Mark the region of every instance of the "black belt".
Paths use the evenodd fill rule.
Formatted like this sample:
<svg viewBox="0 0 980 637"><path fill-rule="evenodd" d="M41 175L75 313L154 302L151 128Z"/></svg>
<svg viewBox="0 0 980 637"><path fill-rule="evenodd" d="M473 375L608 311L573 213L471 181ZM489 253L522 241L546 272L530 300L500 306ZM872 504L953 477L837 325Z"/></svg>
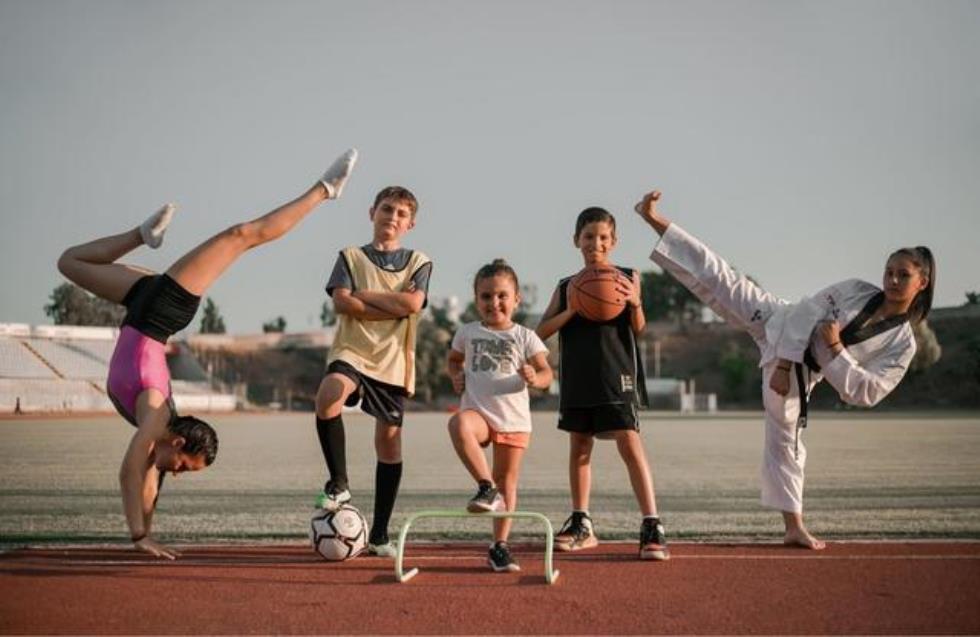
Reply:
<svg viewBox="0 0 980 637"><path fill-rule="evenodd" d="M864 325L885 300L883 292L879 292L868 300L862 310L840 331L840 342L844 348L864 341L906 322L909 318L907 313L893 316L870 325ZM807 427L808 394L804 383L803 370L805 365L807 372L820 372L821 368L812 353L812 348L808 347L805 351L803 357L803 363L794 363L797 384L799 389L800 407L794 443L794 455L798 460L798 446L800 430Z"/></svg>
<svg viewBox="0 0 980 637"><path fill-rule="evenodd" d="M793 364L798 387L799 399L799 412L795 431L794 444L794 458L798 460L799 456L798 452L799 448L798 446L800 434L800 430L807 427L808 401L808 394L803 374L803 364L797 362Z"/></svg>

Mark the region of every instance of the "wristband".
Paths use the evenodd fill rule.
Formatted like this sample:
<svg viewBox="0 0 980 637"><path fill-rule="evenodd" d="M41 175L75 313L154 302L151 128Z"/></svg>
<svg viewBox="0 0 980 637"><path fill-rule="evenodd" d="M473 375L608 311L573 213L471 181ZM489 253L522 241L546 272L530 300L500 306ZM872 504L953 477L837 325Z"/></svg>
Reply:
<svg viewBox="0 0 980 637"><path fill-rule="evenodd" d="M146 538L148 534L144 533L141 533L143 534L135 535L131 536L131 542L136 543Z"/></svg>

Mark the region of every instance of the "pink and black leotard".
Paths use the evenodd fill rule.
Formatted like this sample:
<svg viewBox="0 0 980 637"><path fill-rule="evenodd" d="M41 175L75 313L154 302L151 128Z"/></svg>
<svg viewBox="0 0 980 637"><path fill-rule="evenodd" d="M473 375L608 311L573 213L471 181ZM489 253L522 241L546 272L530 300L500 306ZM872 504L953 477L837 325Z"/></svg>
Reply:
<svg viewBox="0 0 980 637"><path fill-rule="evenodd" d="M138 426L135 416L137 397L147 389L158 389L167 399L175 416L171 395L170 376L166 360L165 345L171 335L185 328L192 321L200 302L200 297L189 292L167 274L142 276L128 291L122 303L127 310L110 364L107 382L107 394L119 413L134 426Z"/></svg>

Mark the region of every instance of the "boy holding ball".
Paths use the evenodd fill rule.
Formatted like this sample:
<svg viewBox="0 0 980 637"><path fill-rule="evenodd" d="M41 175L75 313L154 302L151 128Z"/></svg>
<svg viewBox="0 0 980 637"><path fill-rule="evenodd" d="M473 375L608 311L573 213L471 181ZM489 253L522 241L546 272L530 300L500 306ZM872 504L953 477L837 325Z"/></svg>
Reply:
<svg viewBox="0 0 980 637"><path fill-rule="evenodd" d="M567 301L571 276L560 281L536 331L543 340L558 332L560 347L560 411L558 428L570 434L569 474L573 511L555 538L555 545L559 550L572 551L594 547L598 542L588 510L591 485L591 454L595 438L613 439L629 473L631 484L643 517L640 533L640 559L667 560L669 556L664 529L657 515L653 482L639 430L638 408L647 405L644 372L637 341L645 326L638 271L617 267L624 274L622 283L627 299L625 307L616 317L602 323L589 320ZM578 215L573 244L580 250L586 267L611 266L610 255L616 244L616 222L612 214L602 208L590 207Z"/></svg>

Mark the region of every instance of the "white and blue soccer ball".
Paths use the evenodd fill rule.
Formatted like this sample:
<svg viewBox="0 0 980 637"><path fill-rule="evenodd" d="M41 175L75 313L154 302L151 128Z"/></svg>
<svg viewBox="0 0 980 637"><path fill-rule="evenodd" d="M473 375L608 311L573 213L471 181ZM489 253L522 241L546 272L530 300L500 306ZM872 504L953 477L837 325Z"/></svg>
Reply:
<svg viewBox="0 0 980 637"><path fill-rule="evenodd" d="M310 527L310 535L313 547L327 561L343 561L357 556L367 547L368 535L368 524L358 509L351 505L344 503L335 511L319 510L312 516Z"/></svg>

